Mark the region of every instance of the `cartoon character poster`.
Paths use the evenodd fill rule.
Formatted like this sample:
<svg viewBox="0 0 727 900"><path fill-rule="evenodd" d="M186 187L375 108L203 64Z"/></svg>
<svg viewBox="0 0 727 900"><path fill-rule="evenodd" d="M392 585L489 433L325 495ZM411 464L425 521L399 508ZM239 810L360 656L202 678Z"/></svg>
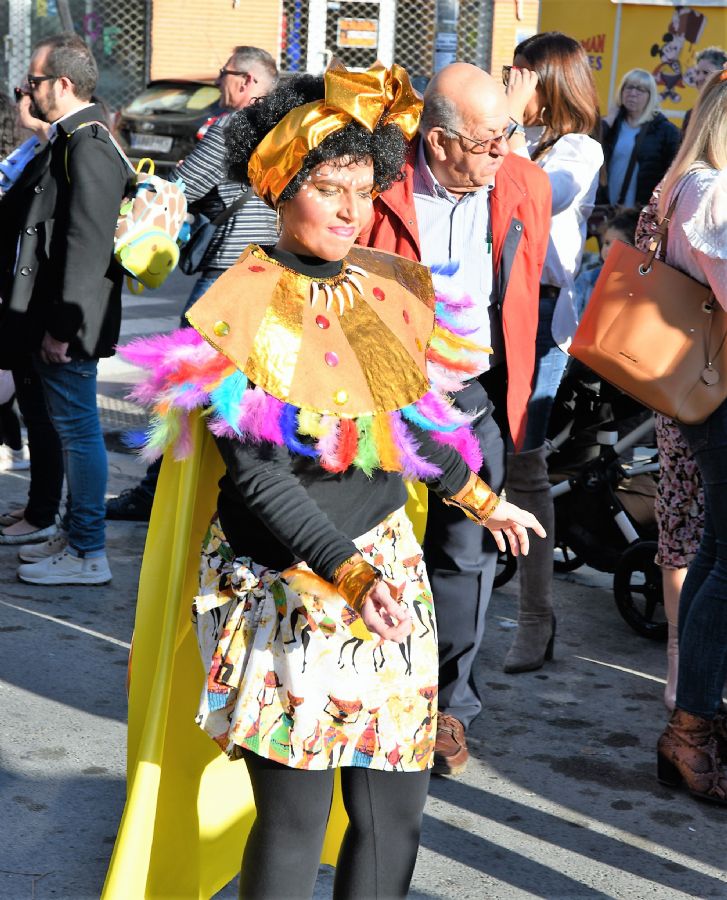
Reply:
<svg viewBox="0 0 727 900"><path fill-rule="evenodd" d="M666 29L658 42L652 45L650 51L651 56L659 60L653 72L662 101L670 101L676 104L681 103L684 87L694 87L694 68L698 49L696 45L700 42L707 23L707 18L705 14L690 7L676 6Z"/></svg>

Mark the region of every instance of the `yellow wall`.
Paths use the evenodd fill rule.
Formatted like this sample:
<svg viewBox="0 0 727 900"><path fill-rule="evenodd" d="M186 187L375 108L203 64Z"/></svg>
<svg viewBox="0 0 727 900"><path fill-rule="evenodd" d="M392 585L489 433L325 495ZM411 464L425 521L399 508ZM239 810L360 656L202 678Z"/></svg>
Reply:
<svg viewBox="0 0 727 900"><path fill-rule="evenodd" d="M494 5L492 35L492 52L491 71L497 78L503 65L512 63L514 48L520 41L537 32L538 28L538 20L539 0L494 0Z"/></svg>
<svg viewBox="0 0 727 900"><path fill-rule="evenodd" d="M609 109L609 86L615 92L623 75L632 68L642 68L656 75L662 67L668 77L672 70L663 67L660 56L651 54L653 46L664 46L663 36L672 28L680 47L678 59L682 72L682 83L673 87L677 99L669 97L662 100L662 109L676 121L696 102L697 91L689 85L689 71L699 50L710 45L727 46L727 7L681 6L682 13L694 12L693 20L705 16L703 32L695 43L691 43L685 30L688 23L683 20L677 21L675 7L632 4L616 4L608 0L542 0L540 30L560 30L579 39L589 53L603 113ZM660 94L668 91L667 85L659 84ZM617 32L620 8L620 26Z"/></svg>
<svg viewBox="0 0 727 900"><path fill-rule="evenodd" d="M251 45L266 49L277 61L279 52L281 28L281 4L276 0L240 0L235 6L231 0L152 0L151 45L151 79L172 78L214 78L229 57L231 49L236 45Z"/></svg>

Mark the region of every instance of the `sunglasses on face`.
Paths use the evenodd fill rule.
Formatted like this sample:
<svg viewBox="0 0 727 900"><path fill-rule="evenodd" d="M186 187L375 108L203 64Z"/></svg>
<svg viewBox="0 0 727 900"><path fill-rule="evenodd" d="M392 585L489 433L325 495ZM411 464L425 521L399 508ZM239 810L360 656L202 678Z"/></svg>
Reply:
<svg viewBox="0 0 727 900"><path fill-rule="evenodd" d="M233 70L222 67L219 71L218 77L221 79L228 75L244 76L251 79L253 83L257 83L257 79L248 72L240 70Z"/></svg>
<svg viewBox="0 0 727 900"><path fill-rule="evenodd" d="M624 86L623 90L624 94L627 91L633 91L648 94L650 89L637 85L633 85L629 84Z"/></svg>
<svg viewBox="0 0 727 900"><path fill-rule="evenodd" d="M508 87L511 72L514 68L517 69L517 67L510 65L502 65L502 79L504 86Z"/></svg>
<svg viewBox="0 0 727 900"><path fill-rule="evenodd" d="M26 75L26 82L32 92L37 89L37 88L42 82L47 81L56 80L58 76L44 75L38 76L30 75Z"/></svg>
<svg viewBox="0 0 727 900"><path fill-rule="evenodd" d="M464 148L465 151L476 155L488 153L496 146L500 146L504 140L506 143L513 135L518 126L516 122L512 122L505 130L502 134L485 140L479 140L458 132L450 128L446 130L458 138L470 142L472 146Z"/></svg>

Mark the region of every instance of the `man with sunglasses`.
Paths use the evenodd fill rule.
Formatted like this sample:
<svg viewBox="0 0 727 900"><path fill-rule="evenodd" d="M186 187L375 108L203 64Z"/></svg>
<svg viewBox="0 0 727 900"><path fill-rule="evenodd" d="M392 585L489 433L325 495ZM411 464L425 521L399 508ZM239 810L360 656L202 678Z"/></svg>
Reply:
<svg viewBox="0 0 727 900"><path fill-rule="evenodd" d="M255 47L241 46L234 49L231 56L220 70L216 83L220 90L219 104L226 112L209 127L203 138L169 176L183 180L190 211L204 216L213 222L221 217L226 219L218 225L197 270L200 274L182 311L182 325L186 325L184 313L240 255L249 243L274 244L277 239L275 213L248 189L228 179L225 152L225 132L231 113L249 106L257 97L265 96L276 85L278 74L277 67L269 52ZM109 499L106 506L106 517L115 520L149 521L161 460L149 465L146 474L140 483Z"/></svg>
<svg viewBox="0 0 727 900"><path fill-rule="evenodd" d="M361 242L415 259L437 270L454 271L443 288L453 297L469 297L474 305L459 323L471 341L494 349L485 368L455 395L458 407L477 415L475 426L485 461L480 475L498 493L504 484L506 441L518 447L524 436L526 411L534 368L540 277L549 238L551 199L548 176L526 158L508 152L507 138L523 124L510 121L503 84L473 65L455 62L437 74L426 89L419 137L413 143L405 169L405 178L375 200L373 222ZM434 773L450 775L462 772L469 760L465 732L482 708L472 669L482 639L498 554L491 536L430 494L424 553L438 615L439 673L439 708Z"/></svg>
<svg viewBox="0 0 727 900"><path fill-rule="evenodd" d="M32 475L28 519L35 499L58 501L64 473L69 497L65 533L53 535L42 544L29 543L20 548L19 579L32 584L102 584L112 579L105 552L104 499L107 476L107 459L96 403L97 360L113 355L120 331L122 271L113 259L113 240L120 204L128 183L128 169L111 142L107 129L98 124L105 114L91 99L97 80L97 66L91 51L75 33L64 33L41 40L34 48L23 90L31 96L31 114L49 125L47 146L32 159L2 201L3 228L0 243L0 367L20 368L31 361L39 376L47 410L63 454L54 453L39 427L41 417L24 414L29 429ZM38 540L38 532L24 536L24 541Z"/></svg>

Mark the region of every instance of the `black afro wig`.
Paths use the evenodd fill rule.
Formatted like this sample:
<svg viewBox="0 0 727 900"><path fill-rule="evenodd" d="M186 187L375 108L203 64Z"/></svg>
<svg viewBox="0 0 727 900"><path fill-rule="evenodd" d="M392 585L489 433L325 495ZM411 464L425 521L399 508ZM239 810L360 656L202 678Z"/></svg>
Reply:
<svg viewBox="0 0 727 900"><path fill-rule="evenodd" d="M377 125L372 133L357 122L353 121L328 137L306 155L301 169L289 183L279 197L279 204L290 199L296 194L310 172L323 162L345 158L346 164L372 158L374 167L374 181L377 192L385 191L393 183L404 178L402 171L406 156L407 142L400 128L396 124ZM283 118L287 113L298 106L324 98L324 82L322 77L303 75L290 78L278 86L273 92L233 115L226 130L227 156L230 178L249 185L247 170L253 151L262 140Z"/></svg>

